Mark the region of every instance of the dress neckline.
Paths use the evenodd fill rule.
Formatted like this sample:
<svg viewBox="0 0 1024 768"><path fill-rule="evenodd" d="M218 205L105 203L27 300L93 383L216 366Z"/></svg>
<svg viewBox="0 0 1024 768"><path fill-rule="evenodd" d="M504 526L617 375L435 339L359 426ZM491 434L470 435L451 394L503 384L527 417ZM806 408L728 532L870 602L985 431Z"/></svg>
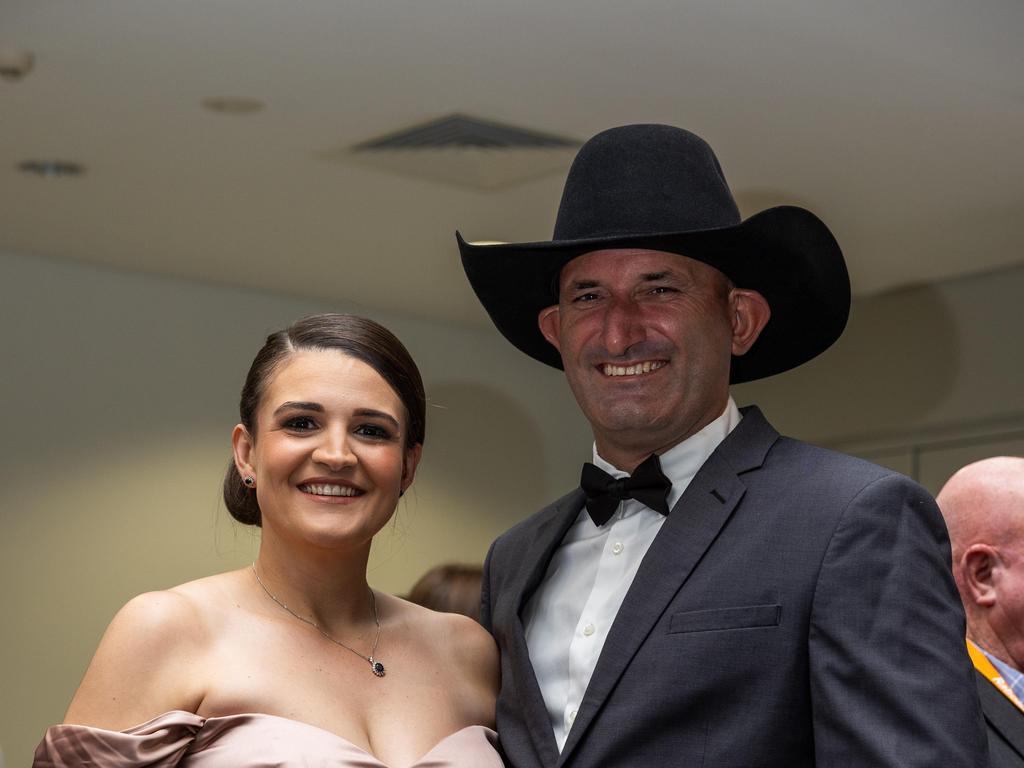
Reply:
<svg viewBox="0 0 1024 768"><path fill-rule="evenodd" d="M174 721L184 721L200 729L205 725L240 720L251 720L266 719L282 721L303 728L321 733L342 743L384 768L395 768L383 762L379 757L345 737L332 731L310 723L278 715L252 712L206 717L183 710L170 710L135 726L125 729L123 733L131 733L150 729L161 721L167 719ZM465 726L443 737L425 752L405 768L414 768L426 761L446 743L469 731L481 730L488 740L495 744L497 737L496 731L487 726L477 724Z"/></svg>

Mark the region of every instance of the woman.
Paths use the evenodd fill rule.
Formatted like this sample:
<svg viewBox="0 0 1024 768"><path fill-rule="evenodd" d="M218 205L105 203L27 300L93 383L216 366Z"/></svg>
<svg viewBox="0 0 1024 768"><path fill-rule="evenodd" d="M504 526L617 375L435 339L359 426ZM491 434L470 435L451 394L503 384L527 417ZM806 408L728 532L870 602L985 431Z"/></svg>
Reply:
<svg viewBox="0 0 1024 768"><path fill-rule="evenodd" d="M365 577L372 538L393 515L398 499L412 484L425 435L425 401L420 374L405 348L391 333L372 321L350 315L318 315L271 335L251 366L240 399L241 420L232 433L234 460L225 480L224 495L230 513L240 521L263 527L259 554L253 566L135 597L113 619L61 725L50 728L36 752L35 765L180 766L219 768L243 766L447 766L462 768L500 766L492 731L498 672L496 651L490 636L469 618L432 612L370 588Z"/></svg>

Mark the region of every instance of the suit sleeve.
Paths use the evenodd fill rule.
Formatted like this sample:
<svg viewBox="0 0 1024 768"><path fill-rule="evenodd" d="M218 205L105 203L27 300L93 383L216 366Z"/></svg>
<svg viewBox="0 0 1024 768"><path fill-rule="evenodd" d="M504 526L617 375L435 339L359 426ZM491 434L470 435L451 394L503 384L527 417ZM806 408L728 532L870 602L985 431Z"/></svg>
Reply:
<svg viewBox="0 0 1024 768"><path fill-rule="evenodd" d="M889 474L866 486L848 505L835 528L821 566L814 597L809 630L809 656L816 764L829 767L980 768L987 766L986 741L972 669L965 648L965 618L950 570L950 551L946 529L934 501L921 487L901 475Z"/></svg>
<svg viewBox="0 0 1024 768"><path fill-rule="evenodd" d="M487 631L493 634L492 617L492 612L490 598L491 591L490 580L491 562L494 551L495 544L492 542L484 562L481 587L480 623Z"/></svg>

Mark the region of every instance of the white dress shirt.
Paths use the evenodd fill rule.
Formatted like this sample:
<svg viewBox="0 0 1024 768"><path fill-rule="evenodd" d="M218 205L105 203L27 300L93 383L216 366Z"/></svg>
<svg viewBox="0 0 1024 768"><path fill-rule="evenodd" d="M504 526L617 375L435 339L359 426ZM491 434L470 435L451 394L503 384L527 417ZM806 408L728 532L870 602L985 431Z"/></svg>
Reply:
<svg viewBox="0 0 1024 768"><path fill-rule="evenodd" d="M553 556L542 584L529 600L524 613L525 632L531 660L546 705L559 750L563 748L615 616L651 543L664 523L665 516L630 498L622 502L607 524L597 527L584 507ZM673 484L667 501L671 510L701 466L742 418L731 396L723 414L698 432L660 456L662 470ZM595 444L593 463L616 478L629 476L599 457Z"/></svg>

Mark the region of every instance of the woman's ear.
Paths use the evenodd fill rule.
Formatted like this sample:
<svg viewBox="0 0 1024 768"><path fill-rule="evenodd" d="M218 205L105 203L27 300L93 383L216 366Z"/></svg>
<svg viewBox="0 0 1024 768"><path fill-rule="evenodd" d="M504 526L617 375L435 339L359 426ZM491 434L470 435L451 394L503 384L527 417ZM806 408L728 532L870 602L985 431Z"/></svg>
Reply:
<svg viewBox="0 0 1024 768"><path fill-rule="evenodd" d="M405 451L400 489L400 493L404 493L412 483L414 479L416 471L422 455L422 444L418 443Z"/></svg>
<svg viewBox="0 0 1024 768"><path fill-rule="evenodd" d="M255 477L256 471L251 461L253 452L253 440L245 426L240 423L233 428L232 435L232 446L235 465L241 478Z"/></svg>

